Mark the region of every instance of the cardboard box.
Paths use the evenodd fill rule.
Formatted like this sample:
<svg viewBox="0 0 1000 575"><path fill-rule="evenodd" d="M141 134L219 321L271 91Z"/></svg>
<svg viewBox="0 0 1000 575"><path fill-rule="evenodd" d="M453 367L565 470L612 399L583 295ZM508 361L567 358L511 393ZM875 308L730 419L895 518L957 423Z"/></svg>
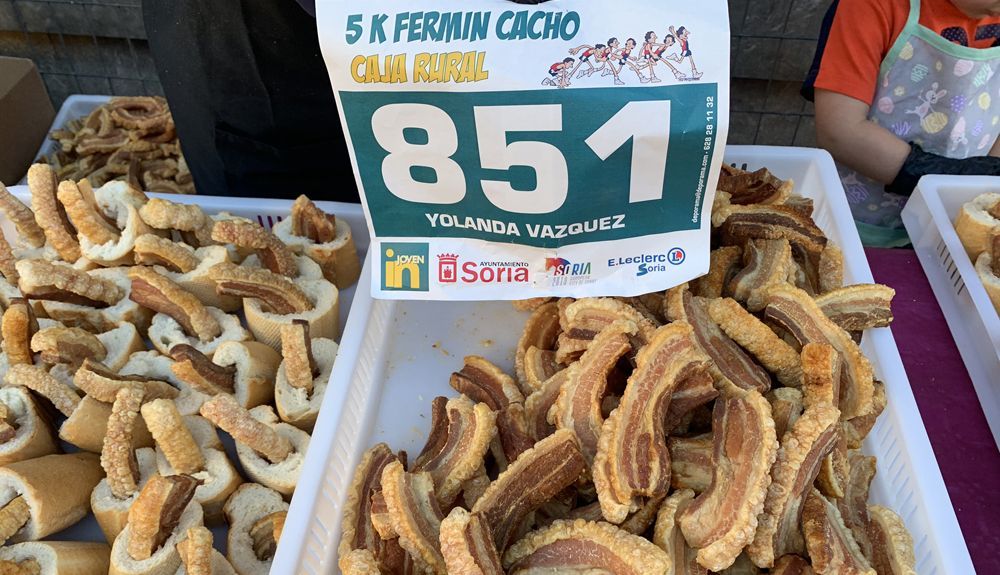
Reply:
<svg viewBox="0 0 1000 575"><path fill-rule="evenodd" d="M39 73L33 62L27 59L0 56L0 134L4 140L0 148L0 182L12 186L22 179L50 128L55 112Z"/></svg>

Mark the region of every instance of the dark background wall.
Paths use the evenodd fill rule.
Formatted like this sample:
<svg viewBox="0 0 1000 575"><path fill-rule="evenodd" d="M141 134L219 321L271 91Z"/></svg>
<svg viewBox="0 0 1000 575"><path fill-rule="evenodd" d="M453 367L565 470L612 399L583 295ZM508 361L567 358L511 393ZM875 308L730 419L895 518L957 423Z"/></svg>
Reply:
<svg viewBox="0 0 1000 575"><path fill-rule="evenodd" d="M69 94L162 95L162 91L148 47L142 21L141 0L0 0L0 55L26 57L36 61L56 109ZM798 95L799 85L809 67L815 48L818 28L830 0L729 0L731 21L732 83L730 142L740 144L792 145L811 146L815 143L812 107ZM691 44L697 49L696 37Z"/></svg>

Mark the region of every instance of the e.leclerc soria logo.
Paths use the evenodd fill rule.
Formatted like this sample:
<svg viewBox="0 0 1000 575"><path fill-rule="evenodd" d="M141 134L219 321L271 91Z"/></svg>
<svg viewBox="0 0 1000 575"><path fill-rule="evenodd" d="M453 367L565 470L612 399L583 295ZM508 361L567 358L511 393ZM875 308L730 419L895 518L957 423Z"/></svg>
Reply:
<svg viewBox="0 0 1000 575"><path fill-rule="evenodd" d="M393 243L385 242L381 244L382 280L382 290L412 291L428 291L429 286L428 263L428 255L429 251L427 243Z"/></svg>

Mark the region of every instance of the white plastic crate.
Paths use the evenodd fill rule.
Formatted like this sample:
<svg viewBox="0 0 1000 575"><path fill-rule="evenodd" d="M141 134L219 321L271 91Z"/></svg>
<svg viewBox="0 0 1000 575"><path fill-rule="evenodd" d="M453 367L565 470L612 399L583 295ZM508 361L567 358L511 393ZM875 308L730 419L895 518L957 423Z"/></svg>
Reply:
<svg viewBox="0 0 1000 575"><path fill-rule="evenodd" d="M430 402L436 395L455 395L448 383L449 374L461 367L464 354L480 354L511 372L515 346L527 315L513 311L509 302L418 302L373 300L364 289L358 297L341 343L341 353L324 401L324 415L317 423L306 465L312 471L302 476L291 511L296 517L311 516L311 523L288 522L272 570L273 575L338 573L336 550L340 539L341 508L356 465L365 449L382 440L394 448L417 454L424 444L430 422ZM874 365L877 377L885 382L889 405L865 442L864 451L878 456L878 470L872 490L872 500L898 512L914 537L918 573L923 575L972 574L974 569L889 329L876 329L866 334L861 346ZM796 192L814 199L816 222L845 253L845 279L849 284L873 281L833 161L825 152L810 149L730 146L725 160L754 169L766 166L781 178L794 178ZM367 258L360 284L370 282L371 257Z"/></svg>
<svg viewBox="0 0 1000 575"><path fill-rule="evenodd" d="M939 303L975 388L983 410L996 442L1000 446L1000 319L952 224L965 203L986 192L1000 192L1000 179L992 177L950 176L927 176L922 178L902 213L903 220L921 264Z"/></svg>
<svg viewBox="0 0 1000 575"><path fill-rule="evenodd" d="M269 229L290 212L292 201L288 200L164 194L150 193L149 197L159 197L182 203L197 204L210 214L226 211L238 216L249 218ZM366 225L360 205L335 202L315 201L318 207L343 219L350 225L359 256L364 258L370 243ZM70 540L105 541L103 536L92 514L80 522L47 538L51 540ZM340 334L344 333L358 286L364 285L363 293L368 294L367 284L359 283L340 291ZM313 521L309 506L296 505L297 511L291 511L286 520L287 525L306 525ZM30 192L27 186L11 186L9 191L30 206ZM17 232L9 221L0 216L0 228L8 239L14 242ZM232 462L239 468L233 444L229 437L223 433L223 441ZM215 530L215 546L224 552L226 540L224 527ZM302 473L303 478L321 473L321 469L307 463ZM320 413L320 420L324 419L336 403L324 401ZM325 455L325 444L320 441L321 457L312 457L313 461L321 461ZM291 538L283 537L281 542L292 545ZM339 353L338 361L346 354ZM311 444L309 452L314 451ZM297 497L292 497L293 504ZM352 363L350 359L345 363Z"/></svg>
<svg viewBox="0 0 1000 575"><path fill-rule="evenodd" d="M89 95L71 95L65 99L54 119L48 133L63 128L70 120L83 118L90 114L94 109L110 100L111 96ZM58 151L59 144L47 135L33 161L37 161L43 157L48 156ZM26 184L26 174L19 184Z"/></svg>

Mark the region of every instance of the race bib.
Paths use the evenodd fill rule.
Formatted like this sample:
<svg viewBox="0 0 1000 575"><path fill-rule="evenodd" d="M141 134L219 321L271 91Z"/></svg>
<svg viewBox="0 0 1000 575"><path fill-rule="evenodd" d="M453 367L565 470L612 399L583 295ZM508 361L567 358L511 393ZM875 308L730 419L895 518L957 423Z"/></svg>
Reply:
<svg viewBox="0 0 1000 575"><path fill-rule="evenodd" d="M317 15L322 51L328 67L371 234L372 296L383 298L453 300L519 299L542 296L634 295L665 289L704 274L708 268L710 213L728 128L729 38L727 4L721 0L700 1L696 7L679 0L637 0L623 7L607 3L555 0L535 6L500 0L426 0L418 4L384 0L353 1L317 0Z"/></svg>

